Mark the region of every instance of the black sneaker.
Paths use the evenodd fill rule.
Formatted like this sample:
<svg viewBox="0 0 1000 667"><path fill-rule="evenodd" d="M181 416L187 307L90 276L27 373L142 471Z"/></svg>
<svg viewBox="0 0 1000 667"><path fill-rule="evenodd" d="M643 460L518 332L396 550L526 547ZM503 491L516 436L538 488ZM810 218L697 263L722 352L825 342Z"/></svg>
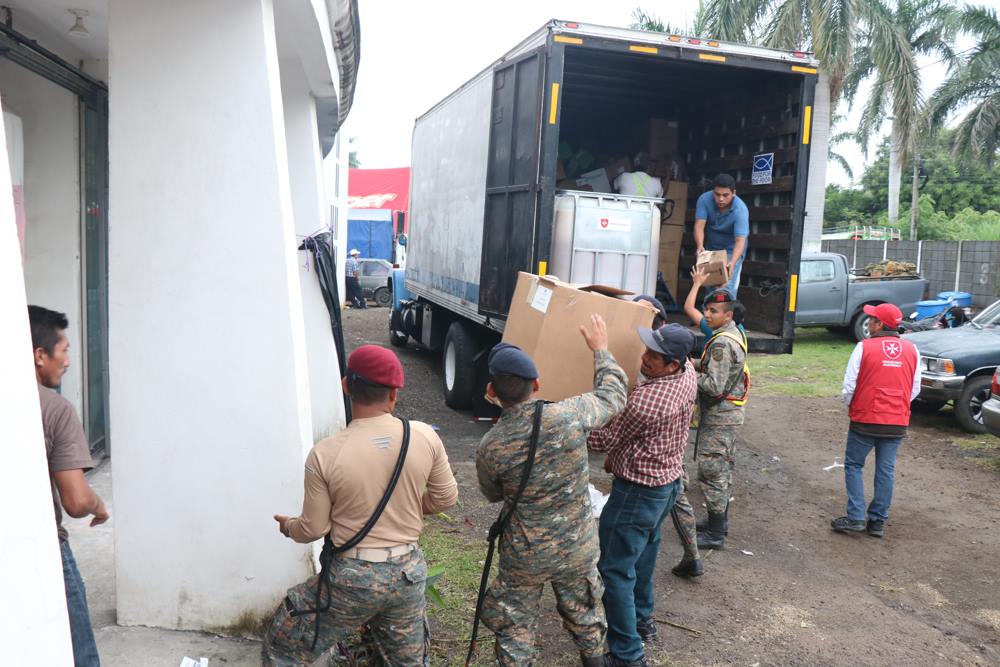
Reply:
<svg viewBox="0 0 1000 667"><path fill-rule="evenodd" d="M705 573L702 558L694 560L683 560L670 571L676 576L689 578L701 576Z"/></svg>
<svg viewBox="0 0 1000 667"><path fill-rule="evenodd" d="M655 622L652 618L638 619L636 625L638 633L644 642L647 642L655 640L657 636L657 627Z"/></svg>
<svg viewBox="0 0 1000 667"><path fill-rule="evenodd" d="M636 660L630 661L626 661L619 658L610 653L606 653L604 656L604 667L650 667L649 663L645 655Z"/></svg>
<svg viewBox="0 0 1000 667"><path fill-rule="evenodd" d="M880 520L868 520L866 526L867 532L869 536L880 538L884 537L885 532L884 529L884 521Z"/></svg>
<svg viewBox="0 0 1000 667"><path fill-rule="evenodd" d="M845 516L846 517L840 517L831 521L831 526L834 531L845 533L862 533L866 531L866 525L865 521L857 520L859 521L852 520Z"/></svg>

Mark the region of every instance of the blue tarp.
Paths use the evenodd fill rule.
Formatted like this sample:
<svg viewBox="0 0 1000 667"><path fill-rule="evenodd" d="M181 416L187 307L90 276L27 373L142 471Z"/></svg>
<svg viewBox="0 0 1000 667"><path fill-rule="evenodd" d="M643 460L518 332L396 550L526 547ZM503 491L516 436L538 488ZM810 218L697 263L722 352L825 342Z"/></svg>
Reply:
<svg viewBox="0 0 1000 667"><path fill-rule="evenodd" d="M355 248L359 250L362 258L377 258L392 261L393 241L392 210L381 210L351 209L348 218L348 250Z"/></svg>

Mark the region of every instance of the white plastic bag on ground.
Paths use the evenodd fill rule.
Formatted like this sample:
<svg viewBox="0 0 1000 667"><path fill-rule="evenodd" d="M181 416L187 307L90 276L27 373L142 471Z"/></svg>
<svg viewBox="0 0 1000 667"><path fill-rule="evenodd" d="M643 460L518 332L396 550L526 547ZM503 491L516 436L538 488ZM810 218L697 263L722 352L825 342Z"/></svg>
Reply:
<svg viewBox="0 0 1000 667"><path fill-rule="evenodd" d="M600 492L593 484L588 484L588 489L593 515L596 518L600 517L603 508L607 501L609 496Z"/></svg>

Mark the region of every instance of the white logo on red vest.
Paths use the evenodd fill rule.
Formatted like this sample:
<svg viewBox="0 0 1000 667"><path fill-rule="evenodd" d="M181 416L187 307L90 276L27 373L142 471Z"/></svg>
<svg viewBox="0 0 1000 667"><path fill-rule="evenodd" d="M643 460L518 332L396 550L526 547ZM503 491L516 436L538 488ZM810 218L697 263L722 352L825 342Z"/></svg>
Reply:
<svg viewBox="0 0 1000 667"><path fill-rule="evenodd" d="M901 343L896 340L883 340L882 343L883 352L886 357L893 360L897 359L901 356L902 348Z"/></svg>

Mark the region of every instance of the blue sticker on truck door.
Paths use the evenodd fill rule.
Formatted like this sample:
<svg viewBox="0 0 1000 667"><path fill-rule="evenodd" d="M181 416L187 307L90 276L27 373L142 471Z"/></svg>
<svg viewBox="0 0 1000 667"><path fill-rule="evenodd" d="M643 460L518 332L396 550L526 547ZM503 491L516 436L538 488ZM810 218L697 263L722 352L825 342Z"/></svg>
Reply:
<svg viewBox="0 0 1000 667"><path fill-rule="evenodd" d="M772 183L772 179L774 159L774 152L768 153L758 154L754 156L752 171L752 185L764 185Z"/></svg>

